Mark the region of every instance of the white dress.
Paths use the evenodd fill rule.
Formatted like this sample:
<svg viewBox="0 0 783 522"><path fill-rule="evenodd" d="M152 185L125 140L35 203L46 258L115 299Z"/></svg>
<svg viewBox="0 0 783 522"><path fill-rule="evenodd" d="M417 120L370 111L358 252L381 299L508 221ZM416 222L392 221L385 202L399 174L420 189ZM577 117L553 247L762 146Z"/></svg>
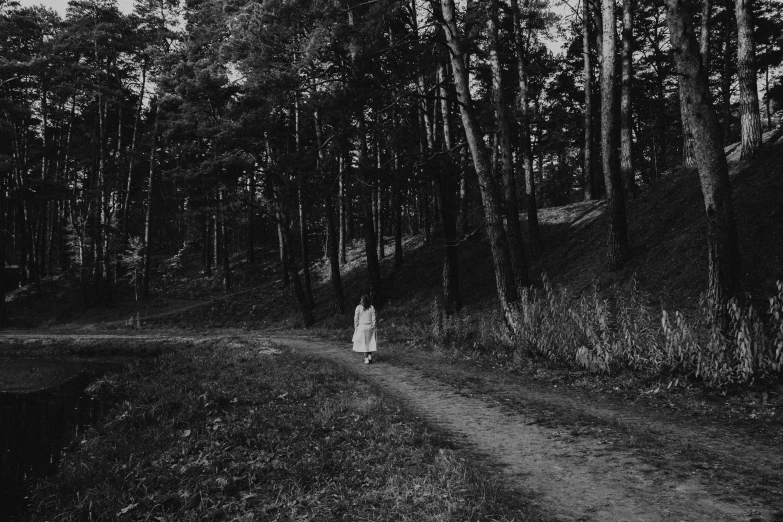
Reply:
<svg viewBox="0 0 783 522"><path fill-rule="evenodd" d="M375 311L373 307L366 309L360 304L356 308L354 318L355 331L353 337L353 351L358 352L373 352L377 351L376 334L376 320Z"/></svg>

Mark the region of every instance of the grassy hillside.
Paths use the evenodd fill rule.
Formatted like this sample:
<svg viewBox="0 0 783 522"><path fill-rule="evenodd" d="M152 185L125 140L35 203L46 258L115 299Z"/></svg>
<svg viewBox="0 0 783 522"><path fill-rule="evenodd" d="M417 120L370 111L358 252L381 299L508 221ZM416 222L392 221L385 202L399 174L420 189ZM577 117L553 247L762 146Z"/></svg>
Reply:
<svg viewBox="0 0 783 522"><path fill-rule="evenodd" d="M633 256L625 269L610 273L604 269L605 223L602 203L582 203L543 211L543 234L547 242L546 254L533 265L536 272L546 270L553 280L579 292L596 280L603 291L626 289L634 276L642 290L650 293L667 308L692 308L707 285L707 255L705 214L698 174L695 168L677 170L643 192L639 198L628 202L629 237ZM770 145L753 161L740 163L732 147L728 148L734 206L741 249L743 273L743 289L757 298L766 297L773 292L776 280L783 279L783 140Z"/></svg>
<svg viewBox="0 0 783 522"><path fill-rule="evenodd" d="M633 256L626 267L617 272L608 272L604 265L606 227L603 202L586 202L541 210L541 230L544 242L544 254L532 262L531 276L538 281L545 271L552 281L580 294L595 283L605 296L627 291L634 280L643 292L651 296L651 305L671 310L695 308L707 282L706 226L698 174L695 169L679 169L643 191L639 198L628 202L629 234ZM774 292L775 281L783 278L783 140L768 146L757 159L743 164L733 161L731 167L734 201L742 254L743 288L757 300L764 300ZM390 251L381 263L389 297L383 311L386 318L417 322L427 320L434 300L440 290L441 250L436 240L426 245L420 236L405 241L403 268L394 272ZM278 280L271 280L256 290L227 298L224 303L211 306L206 314L198 309L164 321L182 324L211 324L217 326L241 323L251 326L295 326L299 321L291 291L281 289ZM496 293L488 243L480 238L463 243L460 255L460 277L463 300L469 313L494 308ZM343 317L333 317L327 265L322 261L315 265L316 284L315 297L318 327L350 325L350 316L360 294L368 290L360 241L350 251L343 273L348 306Z"/></svg>

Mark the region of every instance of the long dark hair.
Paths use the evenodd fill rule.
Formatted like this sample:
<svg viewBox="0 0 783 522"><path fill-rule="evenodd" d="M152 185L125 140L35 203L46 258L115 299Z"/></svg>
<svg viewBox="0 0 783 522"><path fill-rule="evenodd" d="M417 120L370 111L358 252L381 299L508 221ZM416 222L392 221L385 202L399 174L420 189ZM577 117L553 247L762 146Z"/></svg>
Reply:
<svg viewBox="0 0 783 522"><path fill-rule="evenodd" d="M367 294L362 294L360 300L361 306L362 304L363 309L368 309L371 305L369 297Z"/></svg>

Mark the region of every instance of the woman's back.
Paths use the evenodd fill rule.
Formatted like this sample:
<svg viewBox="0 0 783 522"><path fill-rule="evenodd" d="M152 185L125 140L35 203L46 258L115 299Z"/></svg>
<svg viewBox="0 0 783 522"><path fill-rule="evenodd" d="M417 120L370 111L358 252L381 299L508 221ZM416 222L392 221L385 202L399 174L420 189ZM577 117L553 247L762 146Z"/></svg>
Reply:
<svg viewBox="0 0 783 522"><path fill-rule="evenodd" d="M364 308L361 304L357 306L356 313L359 317L358 324L369 325L373 325L373 316L374 310L372 307Z"/></svg>

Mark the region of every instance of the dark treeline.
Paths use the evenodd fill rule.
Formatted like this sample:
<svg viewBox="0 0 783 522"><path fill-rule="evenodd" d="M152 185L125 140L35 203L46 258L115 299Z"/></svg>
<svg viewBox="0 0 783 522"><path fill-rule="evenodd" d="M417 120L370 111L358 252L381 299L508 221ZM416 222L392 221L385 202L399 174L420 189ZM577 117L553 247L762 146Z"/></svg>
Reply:
<svg viewBox="0 0 783 522"><path fill-rule="evenodd" d="M390 255L398 267L404 260L402 236L420 233L443 247L443 305L447 314L460 309L459 243L481 229L490 242L500 304L506 322L514 329L514 303L530 283L527 262L548 246L538 227L537 208L593 199L607 199L607 269L621 268L630 254L625 201L683 163L698 168L704 195L710 257L710 297L719 305L739 290L740 263L724 146L740 139L743 158L754 155L783 105L783 84L776 73L783 57L780 0L656 0L649 2L597 0L567 4L564 17L542 0L399 1L245 0L137 0L133 14L123 15L112 0L73 0L64 19L51 10L0 0L0 191L0 256L5 267L2 288L41 283L41 278L67 269L79 274L86 306L110 304L117 286L130 280L143 298L149 296L153 256L174 256L187 246L201 253L204 274L221 274L225 291L231 290L231 258L256 262L258 246L276 245L283 284L293 287L305 326L313 321L311 262L321 254L330 261L335 311L345 307L340 276L349 243L357 238L365 247L368 286L380 305L385 300L379 260ZM564 43L558 55L544 44L554 35Z"/></svg>

